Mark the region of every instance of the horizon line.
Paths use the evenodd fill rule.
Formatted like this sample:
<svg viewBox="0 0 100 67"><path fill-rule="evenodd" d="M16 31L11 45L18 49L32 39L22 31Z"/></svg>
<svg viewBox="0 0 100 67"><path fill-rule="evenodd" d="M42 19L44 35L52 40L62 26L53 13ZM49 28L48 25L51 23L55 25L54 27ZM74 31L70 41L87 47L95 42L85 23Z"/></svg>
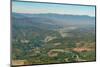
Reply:
<svg viewBox="0 0 100 67"><path fill-rule="evenodd" d="M57 13L28 13L16 12L11 12L14 13L25 14L55 14L64 15L68 15L79 16L85 16L92 17L96 17L96 16L84 15L79 15L73 14L69 14Z"/></svg>

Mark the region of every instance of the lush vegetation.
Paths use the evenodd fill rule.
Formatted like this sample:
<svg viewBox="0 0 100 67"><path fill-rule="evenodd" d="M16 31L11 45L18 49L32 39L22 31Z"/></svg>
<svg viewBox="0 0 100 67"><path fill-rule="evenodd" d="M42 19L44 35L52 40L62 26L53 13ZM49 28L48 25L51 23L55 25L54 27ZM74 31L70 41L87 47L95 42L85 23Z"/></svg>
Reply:
<svg viewBox="0 0 100 67"><path fill-rule="evenodd" d="M72 22L70 25L67 21L67 20L60 19L60 20L51 18L44 15L43 16L39 15L34 15L30 17L26 15L23 15L14 13L12 17L13 17L12 21L12 60L16 61L19 60L25 60L25 61L24 65L29 64L47 64L52 63L73 62L88 61L92 61L96 60L95 57L95 22L91 24L84 24L80 22L80 24L77 20L78 23L77 23L73 21L73 25ZM63 24L56 24L58 23L56 22L61 23L61 20L63 20L65 22L65 26L64 23ZM87 17L90 19L91 19L91 17ZM85 21L81 19L81 20L85 22ZM56 18L58 16L57 14ZM64 17L66 18L65 15ZM44 18L40 18L43 17L44 17ZM81 17L80 15L79 17ZM55 21L56 23L54 23Z"/></svg>

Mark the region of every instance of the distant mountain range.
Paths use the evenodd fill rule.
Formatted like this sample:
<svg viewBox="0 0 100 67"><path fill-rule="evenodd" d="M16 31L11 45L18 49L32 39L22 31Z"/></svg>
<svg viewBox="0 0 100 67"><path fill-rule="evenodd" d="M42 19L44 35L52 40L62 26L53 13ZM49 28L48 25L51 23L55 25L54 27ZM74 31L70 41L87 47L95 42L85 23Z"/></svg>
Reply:
<svg viewBox="0 0 100 67"><path fill-rule="evenodd" d="M51 13L43 14L31 14L17 13L12 13L12 20L15 21L11 24L17 25L22 27L26 27L24 26L29 27L36 27L42 29L42 28L45 29L49 29L60 28L61 27L73 25L79 26L83 25L81 26L86 25L95 25L95 17L93 17L82 15L69 15L55 14Z"/></svg>

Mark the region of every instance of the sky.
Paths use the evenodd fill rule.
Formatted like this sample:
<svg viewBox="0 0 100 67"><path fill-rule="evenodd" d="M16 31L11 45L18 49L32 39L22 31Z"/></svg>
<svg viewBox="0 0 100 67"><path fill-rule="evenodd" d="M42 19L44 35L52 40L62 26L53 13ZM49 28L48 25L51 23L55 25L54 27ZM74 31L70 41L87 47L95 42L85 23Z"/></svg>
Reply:
<svg viewBox="0 0 100 67"><path fill-rule="evenodd" d="M29 2L23 2L13 1L12 4L12 12L21 13L37 14L40 13L50 13L63 14L78 15L82 15L95 16L95 6L85 6L75 5L71 5L65 4L67 5L62 4L64 5L60 4L53 4L43 3Z"/></svg>

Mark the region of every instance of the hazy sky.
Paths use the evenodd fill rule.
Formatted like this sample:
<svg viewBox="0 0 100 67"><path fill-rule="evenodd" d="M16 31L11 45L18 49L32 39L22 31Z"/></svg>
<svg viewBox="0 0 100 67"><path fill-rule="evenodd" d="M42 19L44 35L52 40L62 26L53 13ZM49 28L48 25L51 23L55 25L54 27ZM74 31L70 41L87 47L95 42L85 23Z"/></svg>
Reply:
<svg viewBox="0 0 100 67"><path fill-rule="evenodd" d="M12 2L12 12L21 13L52 13L65 14L78 15L82 15L95 16L95 7L93 6L86 6L72 5L68 5L54 4L38 3L30 2Z"/></svg>

